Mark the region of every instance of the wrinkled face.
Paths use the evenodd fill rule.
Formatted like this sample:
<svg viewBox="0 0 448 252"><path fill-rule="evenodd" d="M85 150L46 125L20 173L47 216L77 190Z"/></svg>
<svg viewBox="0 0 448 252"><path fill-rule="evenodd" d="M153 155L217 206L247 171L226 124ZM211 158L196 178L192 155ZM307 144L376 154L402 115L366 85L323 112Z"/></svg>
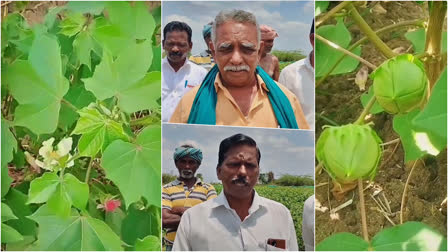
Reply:
<svg viewBox="0 0 448 252"><path fill-rule="evenodd" d="M223 187L227 195L229 195L235 198L239 198L243 199L251 196L252 191L258 180L259 172L259 166L257 160L257 151L256 147L245 145L239 145L231 148L225 155L225 159L217 170L218 179L222 180Z"/></svg>
<svg viewBox="0 0 448 252"><path fill-rule="evenodd" d="M187 56L188 52L190 52L192 48L192 43L188 43L188 36L187 32L183 31L170 31L172 32L167 32L166 37L163 42L163 47L166 53L168 60L173 63L179 63L184 62Z"/></svg>
<svg viewBox="0 0 448 252"><path fill-rule="evenodd" d="M261 51L257 41L257 30L255 25L247 23L238 23L233 21L229 21L217 27L216 32L216 43L212 46L211 50L219 69L223 81L226 85L233 86L241 86L248 85L255 77L255 70L258 64L258 60L261 55Z"/></svg>
<svg viewBox="0 0 448 252"><path fill-rule="evenodd" d="M190 179L193 178L196 172L199 167L199 163L194 159L190 157L186 156L175 161L175 164L178 170L179 170L179 174L180 178L186 179Z"/></svg>
<svg viewBox="0 0 448 252"><path fill-rule="evenodd" d="M272 49L274 44L274 39L264 39L266 40L262 40L264 44L264 52L267 53L271 52Z"/></svg>

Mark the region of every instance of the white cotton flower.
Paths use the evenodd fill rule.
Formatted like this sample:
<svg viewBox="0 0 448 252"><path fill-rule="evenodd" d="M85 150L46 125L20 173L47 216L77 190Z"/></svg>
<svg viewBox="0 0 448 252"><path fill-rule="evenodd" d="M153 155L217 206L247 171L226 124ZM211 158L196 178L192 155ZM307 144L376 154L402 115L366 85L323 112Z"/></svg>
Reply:
<svg viewBox="0 0 448 252"><path fill-rule="evenodd" d="M40 167L44 169L52 171L61 169L61 161L62 159L69 160L72 158L72 155L69 153L72 147L72 137L65 138L60 141L57 146L57 150L53 150L53 143L55 139L52 137L42 143L42 147L39 150L39 154L43 159L43 161L36 159L36 164ZM72 159L69 163L65 164L65 167L70 167L74 165L74 161Z"/></svg>

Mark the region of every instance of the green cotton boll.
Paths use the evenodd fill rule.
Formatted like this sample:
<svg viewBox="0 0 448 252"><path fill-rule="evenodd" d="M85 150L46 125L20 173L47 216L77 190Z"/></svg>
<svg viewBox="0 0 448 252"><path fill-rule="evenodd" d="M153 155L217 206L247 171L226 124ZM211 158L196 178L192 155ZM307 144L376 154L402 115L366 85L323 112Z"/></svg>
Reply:
<svg viewBox="0 0 448 252"><path fill-rule="evenodd" d="M324 168L335 181L342 184L346 184L354 181L360 178L366 178L373 179L376 174L377 169L382 153L382 149L380 145L382 142L374 130L367 125L359 125L349 124L344 126L334 127L327 127L322 133L317 142L316 146L317 158L319 162L323 164Z"/></svg>
<svg viewBox="0 0 448 252"><path fill-rule="evenodd" d="M420 106L425 99L429 87L428 82L422 62L410 54L404 54L388 60L375 70L371 75L373 81L374 93L378 102L383 108L387 112L391 114L403 114L411 111Z"/></svg>

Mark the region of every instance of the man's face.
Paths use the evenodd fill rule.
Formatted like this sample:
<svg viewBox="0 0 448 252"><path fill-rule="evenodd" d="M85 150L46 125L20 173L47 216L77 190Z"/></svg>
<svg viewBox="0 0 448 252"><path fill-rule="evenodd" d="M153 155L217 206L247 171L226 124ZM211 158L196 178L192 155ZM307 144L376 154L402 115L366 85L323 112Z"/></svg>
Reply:
<svg viewBox="0 0 448 252"><path fill-rule="evenodd" d="M217 169L218 180L219 178L222 182L225 193L235 198L239 198L243 199L251 196L253 188L258 181L259 171L259 166L257 160L257 151L256 147L245 145L239 145L231 148L225 155L225 159Z"/></svg>
<svg viewBox="0 0 448 252"><path fill-rule="evenodd" d="M205 38L205 42L207 46L207 49L210 50L211 38L211 36L209 36Z"/></svg>
<svg viewBox="0 0 448 252"><path fill-rule="evenodd" d="M267 53L271 52L272 49L274 44L274 39L265 39L267 40L262 40L264 44L264 52Z"/></svg>
<svg viewBox="0 0 448 252"><path fill-rule="evenodd" d="M176 166L179 171L179 176L184 179L189 179L193 178L196 172L199 167L199 163L194 159L190 157L186 156L177 160L175 163Z"/></svg>
<svg viewBox="0 0 448 252"><path fill-rule="evenodd" d="M216 41L215 45L212 45L211 50L219 69L223 81L226 85L235 86L242 86L249 85L251 80L253 80L255 72L261 52L257 40L257 30L255 25L247 23L239 23L230 21L218 26L216 33Z"/></svg>
<svg viewBox="0 0 448 252"><path fill-rule="evenodd" d="M187 32L183 31L170 31L172 32L167 32L166 37L163 42L163 47L166 53L168 60L173 63L179 63L184 62L187 56L188 52L190 52L192 48L192 43L188 43L188 36Z"/></svg>

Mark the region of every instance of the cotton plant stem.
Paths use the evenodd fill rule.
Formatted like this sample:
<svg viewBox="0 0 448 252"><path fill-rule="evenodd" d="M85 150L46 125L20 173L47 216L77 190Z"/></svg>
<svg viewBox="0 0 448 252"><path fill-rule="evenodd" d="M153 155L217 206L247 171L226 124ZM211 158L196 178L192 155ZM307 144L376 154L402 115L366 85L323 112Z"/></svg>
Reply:
<svg viewBox="0 0 448 252"><path fill-rule="evenodd" d="M89 164L87 170L85 179L85 183L88 183L90 178L91 169L93 164L94 157L92 157L89 162Z"/></svg>
<svg viewBox="0 0 448 252"><path fill-rule="evenodd" d="M366 242L369 242L368 231L366 215L365 204L364 196L363 191L363 181L361 177L358 181L359 196L360 204L361 217L362 227L362 231L363 237Z"/></svg>
<svg viewBox="0 0 448 252"><path fill-rule="evenodd" d="M407 179L405 185L403 192L401 203L400 212L400 224L404 223L403 222L403 214L405 203L406 196L408 189L408 185L413 172L415 167L418 160L415 160L413 164Z"/></svg>
<svg viewBox="0 0 448 252"><path fill-rule="evenodd" d="M347 7L350 12L350 14L353 19L360 29L369 39L381 52L382 54L388 58L391 58L396 56L397 54L392 51L377 35L366 22L361 16L354 6L353 4L349 4Z"/></svg>
<svg viewBox="0 0 448 252"><path fill-rule="evenodd" d="M79 111L77 110L79 109L70 102L64 99L62 99L61 102L65 104L71 109L75 112Z"/></svg>
<svg viewBox="0 0 448 252"><path fill-rule="evenodd" d="M442 36L445 17L447 12L447 8L446 3L442 2L434 1L432 4L432 8L430 8L430 14L426 36L425 52L429 56L426 58L425 65L426 72L429 80L431 89L434 85L438 79L443 69L441 68L442 64L441 47L442 49Z"/></svg>
<svg viewBox="0 0 448 252"><path fill-rule="evenodd" d="M370 110L373 106L375 104L376 98L375 96L372 96L368 103L363 110L358 118L354 123L355 124L361 125L364 124L364 120L366 116L370 111Z"/></svg>
<svg viewBox="0 0 448 252"><path fill-rule="evenodd" d="M334 49L343 53L359 61L367 66L373 70L375 70L377 67L371 63L355 54L332 42L328 40L317 34L315 34L315 38L318 39L327 45L334 48Z"/></svg>
<svg viewBox="0 0 448 252"><path fill-rule="evenodd" d="M352 2L350 1L344 1L342 2L333 8L329 11L323 16L315 22L315 27L317 27L319 26L335 14L346 7L348 5Z"/></svg>
<svg viewBox="0 0 448 252"><path fill-rule="evenodd" d="M380 34L386 32L399 28L409 26L418 26L423 27L424 25L424 21L422 20L412 20L410 21L405 21L390 25L382 28L375 31L376 34ZM327 73L316 82L316 87L323 83L323 82L334 70L339 64L345 58L346 54L344 54L340 56L340 57ZM352 51L360 45L368 41L368 37L366 36L356 42L347 49L348 51Z"/></svg>

